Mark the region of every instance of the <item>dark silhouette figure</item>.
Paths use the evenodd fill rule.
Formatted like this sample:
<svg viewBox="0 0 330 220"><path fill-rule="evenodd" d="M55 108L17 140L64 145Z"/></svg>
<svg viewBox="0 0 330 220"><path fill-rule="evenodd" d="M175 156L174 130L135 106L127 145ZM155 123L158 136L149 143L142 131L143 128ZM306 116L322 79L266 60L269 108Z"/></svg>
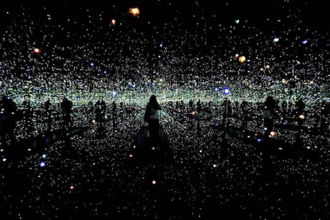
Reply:
<svg viewBox="0 0 330 220"><path fill-rule="evenodd" d="M268 96L264 104L263 114L264 120L264 126L266 131L265 132L265 137L267 138L272 130L274 125L274 121L275 105L275 100L270 96Z"/></svg>
<svg viewBox="0 0 330 220"><path fill-rule="evenodd" d="M65 97L62 102L61 104L62 118L63 116L64 126L67 128L69 128L71 121L71 113L73 109L72 110L73 105L71 101L70 101Z"/></svg>
<svg viewBox="0 0 330 220"><path fill-rule="evenodd" d="M15 103L11 98L4 95L3 94L0 104L0 131L2 139L8 134L11 140L14 140L14 134L13 136L15 125L16 127L16 118L17 108Z"/></svg>
<svg viewBox="0 0 330 220"><path fill-rule="evenodd" d="M146 107L145 119L146 119L149 125L151 143L154 144L156 143L159 138L159 117L158 110L161 110L161 107L157 101L155 94L154 96L153 94L150 98L149 102Z"/></svg>
<svg viewBox="0 0 330 220"><path fill-rule="evenodd" d="M305 121L305 117L306 117L304 113L305 105L305 104L301 98L296 104L296 117L298 121L298 123L299 131L300 131L304 121Z"/></svg>
<svg viewBox="0 0 330 220"><path fill-rule="evenodd" d="M102 100L98 100L95 105L95 111L96 117L96 121L99 122L99 123L104 121L106 112L106 105L104 101Z"/></svg>

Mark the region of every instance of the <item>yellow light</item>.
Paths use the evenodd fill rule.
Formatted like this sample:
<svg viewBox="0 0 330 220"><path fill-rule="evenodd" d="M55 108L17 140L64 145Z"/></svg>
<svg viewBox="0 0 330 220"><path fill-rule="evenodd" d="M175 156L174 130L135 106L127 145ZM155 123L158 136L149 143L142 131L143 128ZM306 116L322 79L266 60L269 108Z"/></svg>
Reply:
<svg viewBox="0 0 330 220"><path fill-rule="evenodd" d="M131 158L134 156L131 154L128 156Z"/></svg>
<svg viewBox="0 0 330 220"><path fill-rule="evenodd" d="M260 71L264 71L264 68L260 68Z"/></svg>
<svg viewBox="0 0 330 220"><path fill-rule="evenodd" d="M116 21L117 20L113 19L112 18L111 23L113 26L116 25Z"/></svg>
<svg viewBox="0 0 330 220"><path fill-rule="evenodd" d="M244 63L246 61L246 57L244 56L240 56L239 58L239 62L242 63Z"/></svg>
<svg viewBox="0 0 330 220"><path fill-rule="evenodd" d="M282 83L285 84L288 82L284 79L282 79Z"/></svg>
<svg viewBox="0 0 330 220"><path fill-rule="evenodd" d="M305 116L303 115L299 115L300 120L301 119L305 119Z"/></svg>
<svg viewBox="0 0 330 220"><path fill-rule="evenodd" d="M139 8L135 7L136 8L130 8L129 13L135 17L139 16L140 12Z"/></svg>
<svg viewBox="0 0 330 220"><path fill-rule="evenodd" d="M155 179L154 181L153 179L152 184L155 185L156 183Z"/></svg>

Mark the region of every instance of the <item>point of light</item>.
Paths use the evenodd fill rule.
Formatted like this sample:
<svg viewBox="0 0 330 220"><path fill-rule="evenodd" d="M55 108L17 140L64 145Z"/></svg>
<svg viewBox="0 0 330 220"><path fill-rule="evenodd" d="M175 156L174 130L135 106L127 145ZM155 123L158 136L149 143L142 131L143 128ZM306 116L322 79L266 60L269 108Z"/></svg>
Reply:
<svg viewBox="0 0 330 220"><path fill-rule="evenodd" d="M8 160L5 158L3 158L2 161L5 162Z"/></svg>
<svg viewBox="0 0 330 220"><path fill-rule="evenodd" d="M46 166L45 162L40 162L42 163L39 163L40 168L41 167L45 167Z"/></svg>
<svg viewBox="0 0 330 220"><path fill-rule="evenodd" d="M229 95L230 93L230 89L228 88L224 88L223 91L224 96L225 95Z"/></svg>
<svg viewBox="0 0 330 220"><path fill-rule="evenodd" d="M302 45L303 43L304 45L308 43L308 40L306 39L302 41Z"/></svg>
<svg viewBox="0 0 330 220"><path fill-rule="evenodd" d="M236 22L234 23L239 24L240 22L240 20L238 19L234 21Z"/></svg>
<svg viewBox="0 0 330 220"><path fill-rule="evenodd" d="M152 184L155 185L156 183L155 179L154 181L153 179Z"/></svg>
<svg viewBox="0 0 330 220"><path fill-rule="evenodd" d="M278 38L274 38L273 41L275 43L279 42L281 40Z"/></svg>
<svg viewBox="0 0 330 220"><path fill-rule="evenodd" d="M276 132L275 131L271 131L270 134L273 138L274 137L276 136Z"/></svg>
<svg viewBox="0 0 330 220"><path fill-rule="evenodd" d="M239 62L242 63L244 63L246 61L246 57L244 56L240 56L239 58Z"/></svg>
<svg viewBox="0 0 330 220"><path fill-rule="evenodd" d="M42 52L41 51L39 48L35 48L34 47L33 52L38 54Z"/></svg>
<svg viewBox="0 0 330 220"><path fill-rule="evenodd" d="M44 154L43 153L42 158L46 158L46 155Z"/></svg>
<svg viewBox="0 0 330 220"><path fill-rule="evenodd" d="M261 143L262 141L263 140L259 138L258 140L257 138L258 143Z"/></svg>
<svg viewBox="0 0 330 220"><path fill-rule="evenodd" d="M132 16L133 14L133 17L135 17L139 16L140 12L139 8L135 7L136 8L130 8L129 12Z"/></svg>

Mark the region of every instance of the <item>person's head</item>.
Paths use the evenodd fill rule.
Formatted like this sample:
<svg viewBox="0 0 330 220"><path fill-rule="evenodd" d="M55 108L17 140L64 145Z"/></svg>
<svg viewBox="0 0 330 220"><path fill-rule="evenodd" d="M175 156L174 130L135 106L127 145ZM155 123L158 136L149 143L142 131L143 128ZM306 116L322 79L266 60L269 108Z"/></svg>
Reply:
<svg viewBox="0 0 330 220"><path fill-rule="evenodd" d="M150 100L149 98L149 103L154 105L157 104L157 100L155 95L151 95Z"/></svg>

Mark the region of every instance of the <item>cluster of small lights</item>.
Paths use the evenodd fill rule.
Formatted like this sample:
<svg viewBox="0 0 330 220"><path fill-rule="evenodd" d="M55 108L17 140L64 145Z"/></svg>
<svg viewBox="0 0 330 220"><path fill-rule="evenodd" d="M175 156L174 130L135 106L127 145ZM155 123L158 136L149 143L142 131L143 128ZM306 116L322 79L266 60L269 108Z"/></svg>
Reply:
<svg viewBox="0 0 330 220"><path fill-rule="evenodd" d="M0 147L0 194L0 216L11 219L21 219L30 215L35 219L62 219L86 216L92 219L107 219L121 215L134 218L163 219L157 211L165 204L170 207L166 212L168 219L193 219L216 214L220 218L230 218L234 215L226 207L241 211L246 219L286 219L291 214L300 219L324 219L330 215L329 208L329 173L330 152L329 147L329 90L329 33L301 27L301 21L287 24L280 19L273 19L281 27L275 31L266 31L243 19L230 20L230 24L215 19L217 15L194 14L189 20L197 21L192 30L180 31L185 26L180 13L174 14L172 19L157 27L138 7L130 8L116 15L99 10L82 9L86 20L75 20L73 15L60 23L45 9L34 13L31 8L22 7L1 37L0 90L7 98L1 98L0 118L20 115L12 134L1 134ZM173 152L174 160L171 164L153 163L132 165L137 158L138 145L131 142L143 124L144 108L151 94L155 94L162 105L161 123ZM264 102L269 95L276 99L272 129L264 124ZM71 128L62 125L64 113L60 105L64 96L73 102ZM286 155L295 145L307 150L307 159ZM16 192L18 184L11 184L13 175L22 181L22 189ZM15 151L14 144L26 147L23 157ZM266 150L273 143L279 143L273 156ZM298 101L301 97L306 105L303 112L299 112ZM171 1L157 1L169 8L173 7ZM10 99L17 110L5 105ZM148 32L141 31L139 25L148 27ZM103 107L97 100L104 100L107 107ZM224 123L228 123L227 132L223 131ZM153 153L158 151L158 147L150 147ZM46 108L46 100L50 100L50 107ZM200 11L199 1L194 3ZM28 148L23 144L32 141ZM296 14L290 12L290 16L297 18ZM300 38L296 33L305 33ZM196 33L197 28L203 31Z"/></svg>

